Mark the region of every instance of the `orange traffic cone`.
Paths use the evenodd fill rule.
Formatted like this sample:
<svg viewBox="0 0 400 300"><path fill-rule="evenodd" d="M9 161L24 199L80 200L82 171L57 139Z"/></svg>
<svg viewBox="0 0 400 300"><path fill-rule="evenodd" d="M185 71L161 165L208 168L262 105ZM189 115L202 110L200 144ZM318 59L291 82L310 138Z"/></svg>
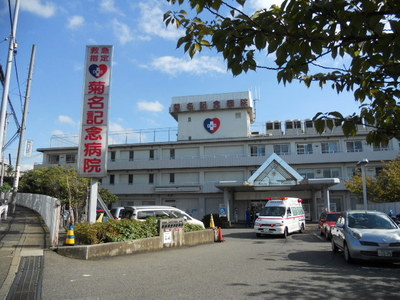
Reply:
<svg viewBox="0 0 400 300"><path fill-rule="evenodd" d="M215 226L213 218L213 216L214 215L210 214L210 228L214 228Z"/></svg>
<svg viewBox="0 0 400 300"><path fill-rule="evenodd" d="M72 246L75 245L75 240L74 229L74 225L71 223L70 222L69 228L67 232L67 236L65 244L68 245Z"/></svg>
<svg viewBox="0 0 400 300"><path fill-rule="evenodd" d="M223 242L224 241L223 237L222 228L220 227L218 227L218 240L219 242Z"/></svg>

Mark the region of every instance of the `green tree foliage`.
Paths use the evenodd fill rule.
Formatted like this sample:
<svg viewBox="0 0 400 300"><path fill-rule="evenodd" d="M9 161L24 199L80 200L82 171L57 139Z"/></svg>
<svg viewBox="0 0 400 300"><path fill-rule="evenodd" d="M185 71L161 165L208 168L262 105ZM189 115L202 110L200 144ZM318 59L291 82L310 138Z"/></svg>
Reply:
<svg viewBox="0 0 400 300"><path fill-rule="evenodd" d="M377 202L396 202L400 201L400 155L393 161L391 161L385 164L382 170L375 179L368 176L366 178L366 182L368 199ZM349 191L359 196L363 196L362 185L362 179L361 174L357 174L349 180L345 182L345 186L349 189Z"/></svg>
<svg viewBox="0 0 400 300"><path fill-rule="evenodd" d="M108 189L104 188L100 188L99 193L101 197L106 204L114 203L114 202L118 201L118 196L110 192Z"/></svg>
<svg viewBox="0 0 400 300"><path fill-rule="evenodd" d="M396 202L400 201L400 155L395 160L388 163L384 167L377 178L376 185L377 183L377 187L375 190L379 198L376 198L375 201L380 202Z"/></svg>
<svg viewBox="0 0 400 300"><path fill-rule="evenodd" d="M19 191L27 193L42 194L54 197L65 203L71 204L75 207L83 206L85 202L90 182L88 178L79 177L75 168L60 166L56 166L34 169L29 171L22 176L19 187ZM117 196L111 193L106 188L100 188L99 192L101 196L106 204L114 202L118 200Z"/></svg>
<svg viewBox="0 0 400 300"><path fill-rule="evenodd" d="M250 12L245 0L166 0L171 4L191 8L165 12L164 19L166 25L172 25L186 29L185 34L177 41L177 47L182 47L192 57L205 48L213 49L222 54L232 75L237 75L250 70L265 69L277 71L277 80L286 84L298 79L308 86L315 82L322 86L328 84L339 93L345 90L353 92L355 100L360 103L360 112L349 116L344 116L339 112L317 113L314 118L317 130L322 133L325 127L331 128L335 125L341 125L345 135L356 135L358 123L373 128L367 137L367 142L377 144L386 144L390 138L400 138L399 78L400 72L400 0L286 0L281 5ZM334 60L338 60L343 67L335 67ZM271 56L275 61L270 65L266 65L273 60L266 58Z"/></svg>
<svg viewBox="0 0 400 300"><path fill-rule="evenodd" d="M56 165L56 166L34 169L29 171L22 176L20 182L19 191L22 192L47 195L58 199L63 202L71 204L75 206L79 203L83 203L86 199L86 195L89 184L89 179L78 177L76 169L69 167L65 167Z"/></svg>

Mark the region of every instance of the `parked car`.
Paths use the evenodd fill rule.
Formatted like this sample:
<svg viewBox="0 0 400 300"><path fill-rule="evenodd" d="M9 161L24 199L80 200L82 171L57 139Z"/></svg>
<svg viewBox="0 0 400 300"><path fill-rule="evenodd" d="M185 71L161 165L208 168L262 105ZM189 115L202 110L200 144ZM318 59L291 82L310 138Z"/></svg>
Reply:
<svg viewBox="0 0 400 300"><path fill-rule="evenodd" d="M128 207L125 207L125 210L123 218L133 219L138 220L144 220L150 217L154 217L179 218L183 218L186 222L190 224L199 225L205 228L204 223L201 221L196 219L189 215L185 212L177 208L168 206L132 206Z"/></svg>
<svg viewBox="0 0 400 300"><path fill-rule="evenodd" d="M113 207L110 211L110 212L114 218L114 219L119 220L124 217L125 208L123 207Z"/></svg>
<svg viewBox="0 0 400 300"><path fill-rule="evenodd" d="M370 260L400 262L400 228L387 214L376 211L367 211L356 210L345 212L339 217L335 226L333 226L331 231L332 235L331 244L333 252L343 251L345 259L349 263L355 260Z"/></svg>
<svg viewBox="0 0 400 300"><path fill-rule="evenodd" d="M337 220L341 213L339 212L323 212L320 216L318 226L320 231L320 235L325 237L328 240L332 239L331 238L331 227L335 225Z"/></svg>

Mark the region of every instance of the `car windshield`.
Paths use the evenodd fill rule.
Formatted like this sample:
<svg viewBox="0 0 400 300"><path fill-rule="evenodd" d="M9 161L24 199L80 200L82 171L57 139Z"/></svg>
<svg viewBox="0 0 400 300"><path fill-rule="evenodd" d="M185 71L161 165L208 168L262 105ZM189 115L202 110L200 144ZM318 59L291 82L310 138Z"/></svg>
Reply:
<svg viewBox="0 0 400 300"><path fill-rule="evenodd" d="M336 221L337 221L337 220L339 216L339 214L327 214L326 221L332 221L330 222Z"/></svg>
<svg viewBox="0 0 400 300"><path fill-rule="evenodd" d="M283 207L265 207L260 211L259 216L283 216L285 213L285 208Z"/></svg>
<svg viewBox="0 0 400 300"><path fill-rule="evenodd" d="M348 217L348 225L350 228L363 229L397 229L395 225L393 223L387 216L383 215L376 214L358 213L353 213L355 214L350 214Z"/></svg>

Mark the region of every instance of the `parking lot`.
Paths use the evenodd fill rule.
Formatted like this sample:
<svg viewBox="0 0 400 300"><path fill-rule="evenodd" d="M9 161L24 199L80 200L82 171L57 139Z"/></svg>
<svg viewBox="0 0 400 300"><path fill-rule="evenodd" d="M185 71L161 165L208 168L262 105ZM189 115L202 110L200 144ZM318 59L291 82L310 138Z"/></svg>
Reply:
<svg viewBox="0 0 400 300"><path fill-rule="evenodd" d="M399 298L398 284L400 277L400 264L376 264L368 263L346 264L341 253L335 254L331 252L330 243L321 238L317 229L312 227L302 234L294 234L285 239L277 237L256 237L253 229L239 228L224 229L224 242L220 243L116 257L93 261L75 260L60 256L53 252L46 250L42 291L42 299L112 299L121 297L155 299L269 299L273 298L286 299L290 298L303 299L348 299L353 298L392 299Z"/></svg>

